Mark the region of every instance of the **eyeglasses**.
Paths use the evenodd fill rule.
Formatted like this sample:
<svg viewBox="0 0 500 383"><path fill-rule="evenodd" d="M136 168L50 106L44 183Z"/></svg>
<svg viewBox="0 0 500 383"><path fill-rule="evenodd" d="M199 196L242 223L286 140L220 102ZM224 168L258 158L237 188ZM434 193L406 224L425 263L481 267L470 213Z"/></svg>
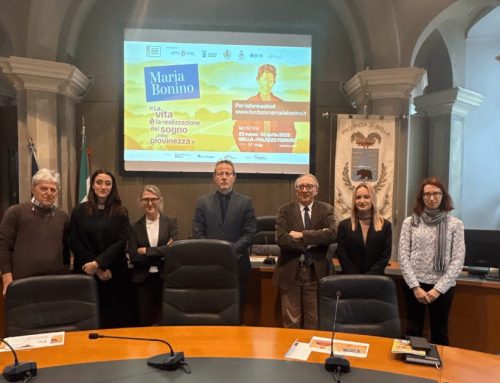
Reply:
<svg viewBox="0 0 500 383"><path fill-rule="evenodd" d="M215 172L216 176L220 177L224 176L228 177L233 176L233 172Z"/></svg>
<svg viewBox="0 0 500 383"><path fill-rule="evenodd" d="M159 202L159 198L142 198L141 201L142 203L146 204L146 205L150 203L155 204Z"/></svg>
<svg viewBox="0 0 500 383"><path fill-rule="evenodd" d="M312 184L299 184L301 185L296 185L296 189L298 190L307 189L305 190L309 191L313 190L316 186Z"/></svg>
<svg viewBox="0 0 500 383"><path fill-rule="evenodd" d="M39 189L42 193L49 194L56 194L58 193L58 189L56 188L52 188L41 186L43 187L39 187Z"/></svg>
<svg viewBox="0 0 500 383"><path fill-rule="evenodd" d="M424 192L423 195L424 198L430 198L432 197L437 199L438 198L442 196L442 192Z"/></svg>

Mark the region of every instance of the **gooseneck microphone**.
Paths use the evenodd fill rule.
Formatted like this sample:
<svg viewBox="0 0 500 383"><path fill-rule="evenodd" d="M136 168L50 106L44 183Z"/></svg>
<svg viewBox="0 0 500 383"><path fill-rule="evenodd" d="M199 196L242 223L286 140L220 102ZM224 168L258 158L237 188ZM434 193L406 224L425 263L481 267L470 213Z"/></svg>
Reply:
<svg viewBox="0 0 500 383"><path fill-rule="evenodd" d="M120 336L103 335L96 333L89 333L88 338L92 340L100 338L120 339L125 340L151 341L156 342L160 342L166 344L169 348L171 352L163 354L157 355L152 357L147 360L147 364L152 367L164 370L175 370L181 367L187 366L184 356L184 352L174 352L172 346L167 341L159 339L151 338L130 337ZM190 373L189 369L185 372Z"/></svg>
<svg viewBox="0 0 500 383"><path fill-rule="evenodd" d="M325 361L325 369L328 371L332 371L336 372L336 381L339 382L339 373L348 373L350 370L350 362L346 359L340 356L334 356L334 340L336 328L336 324L338 308L339 301L341 296L341 291L336 291L336 297L335 312L332 331L331 344L331 351L330 356Z"/></svg>
<svg viewBox="0 0 500 383"><path fill-rule="evenodd" d="M14 364L8 365L4 368L3 372L3 376L7 381L14 382L24 380L27 382L30 378L37 375L37 367L36 362L19 362L17 355L13 347L3 339L0 338L0 341L4 343L10 349L14 356Z"/></svg>

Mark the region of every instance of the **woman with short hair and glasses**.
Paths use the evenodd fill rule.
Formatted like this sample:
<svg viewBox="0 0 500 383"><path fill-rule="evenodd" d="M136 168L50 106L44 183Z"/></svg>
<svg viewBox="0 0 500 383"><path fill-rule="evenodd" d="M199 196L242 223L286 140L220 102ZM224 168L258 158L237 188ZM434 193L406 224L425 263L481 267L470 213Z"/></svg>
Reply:
<svg viewBox="0 0 500 383"><path fill-rule="evenodd" d="M145 326L156 325L160 323L163 285L163 266L167 248L173 241L178 239L177 222L175 218L162 214L164 201L160 189L154 185L145 185L142 190L139 199L140 206L144 211L144 216L137 221L130 232L129 245L128 250L131 262L134 266L132 273L132 280L136 285L137 299L140 325Z"/></svg>
<svg viewBox="0 0 500 383"><path fill-rule="evenodd" d="M407 335L422 336L426 307L429 311L431 335L431 343L448 345L448 319L453 297L456 280L462 269L465 255L464 234L464 227L462 222L449 214L453 207L453 202L446 188L438 178L432 177L423 180L417 196L412 215L404 220L399 243L399 259L403 276L408 288L404 288L407 308Z"/></svg>
<svg viewBox="0 0 500 383"><path fill-rule="evenodd" d="M382 217L377 207L377 199L375 189L370 185L365 183L361 183L354 189L352 199L351 217L340 222L337 234L337 254L342 270L342 274L363 274L382 275L391 256L392 240L392 228L391 223Z"/></svg>

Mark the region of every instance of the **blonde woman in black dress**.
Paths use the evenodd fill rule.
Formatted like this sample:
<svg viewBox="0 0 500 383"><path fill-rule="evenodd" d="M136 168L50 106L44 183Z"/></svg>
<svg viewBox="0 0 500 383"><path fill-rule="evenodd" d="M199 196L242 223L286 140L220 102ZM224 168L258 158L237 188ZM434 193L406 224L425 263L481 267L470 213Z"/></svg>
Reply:
<svg viewBox="0 0 500 383"><path fill-rule="evenodd" d="M371 185L362 183L357 186L353 193L351 217L340 222L337 235L337 254L342 270L342 274L383 274L391 255L392 239L392 230L391 223L382 217L378 211L375 191Z"/></svg>

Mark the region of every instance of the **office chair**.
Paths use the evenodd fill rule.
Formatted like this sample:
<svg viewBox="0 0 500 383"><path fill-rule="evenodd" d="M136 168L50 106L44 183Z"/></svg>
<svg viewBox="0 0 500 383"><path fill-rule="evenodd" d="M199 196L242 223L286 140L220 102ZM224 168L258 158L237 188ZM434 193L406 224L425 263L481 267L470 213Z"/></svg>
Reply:
<svg viewBox="0 0 500 383"><path fill-rule="evenodd" d="M250 250L252 255L263 255L267 256L263 263L275 264L275 257L279 256L280 252L280 248L276 243L275 234L276 216L262 216L257 218L257 232Z"/></svg>
<svg viewBox="0 0 500 383"><path fill-rule="evenodd" d="M163 298L162 309L162 325L240 325L238 262L233 244L226 241L210 239L192 239L173 242L165 257Z"/></svg>
<svg viewBox="0 0 500 383"><path fill-rule="evenodd" d="M337 291L341 292L338 307L336 331L396 338L401 337L401 327L398 308L396 285L390 277L377 275L332 275L321 279L319 283L319 329L332 331Z"/></svg>
<svg viewBox="0 0 500 383"><path fill-rule="evenodd" d="M7 288L5 303L6 323L6 336L14 336L63 331L74 331L100 328L98 297L96 282L93 277L85 275L55 275L51 276L41 276L15 280Z"/></svg>

